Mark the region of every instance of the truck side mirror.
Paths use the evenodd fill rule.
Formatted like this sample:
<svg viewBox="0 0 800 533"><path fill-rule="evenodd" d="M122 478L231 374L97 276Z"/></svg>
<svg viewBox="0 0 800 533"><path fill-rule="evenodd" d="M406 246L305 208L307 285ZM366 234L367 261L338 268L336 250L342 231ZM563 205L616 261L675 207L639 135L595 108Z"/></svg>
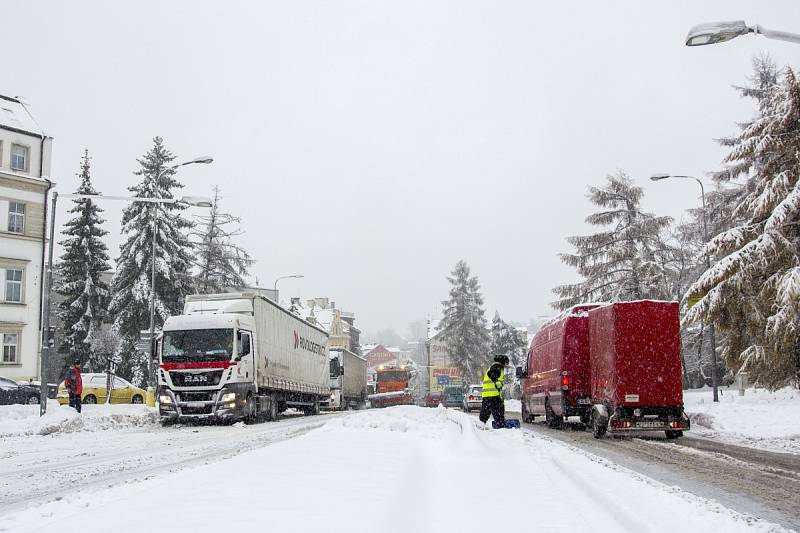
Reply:
<svg viewBox="0 0 800 533"><path fill-rule="evenodd" d="M521 366L517 366L519 367L516 367L516 377L519 379L526 377L527 373Z"/></svg>

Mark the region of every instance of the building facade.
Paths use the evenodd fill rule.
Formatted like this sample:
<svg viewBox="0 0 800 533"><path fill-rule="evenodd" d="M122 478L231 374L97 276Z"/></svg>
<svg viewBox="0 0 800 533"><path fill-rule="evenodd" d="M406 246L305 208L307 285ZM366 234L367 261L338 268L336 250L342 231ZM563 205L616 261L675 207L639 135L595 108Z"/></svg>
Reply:
<svg viewBox="0 0 800 533"><path fill-rule="evenodd" d="M20 100L0 95L0 284L0 375L15 380L39 379L39 366L41 303L45 233L45 212L49 183L52 139L43 132Z"/></svg>

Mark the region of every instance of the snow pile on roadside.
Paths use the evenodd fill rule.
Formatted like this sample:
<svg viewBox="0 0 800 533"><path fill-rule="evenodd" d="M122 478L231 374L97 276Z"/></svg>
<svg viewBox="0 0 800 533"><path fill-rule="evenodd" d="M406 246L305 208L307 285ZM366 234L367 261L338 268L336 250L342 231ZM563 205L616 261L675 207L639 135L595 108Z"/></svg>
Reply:
<svg viewBox="0 0 800 533"><path fill-rule="evenodd" d="M504 401L505 405L505 409L507 413L511 412L512 413L521 413L521 400L510 399Z"/></svg>
<svg viewBox="0 0 800 533"><path fill-rule="evenodd" d="M49 400L45 416L39 417L39 405L18 405L0 406L0 437L35 435L46 435L63 432L94 431L144 426L156 423L158 419L156 411L143 405L118 404L112 405L84 405L80 415L71 407L59 405L55 400Z"/></svg>
<svg viewBox="0 0 800 533"><path fill-rule="evenodd" d="M114 524L115 533L140 533L158 523L158 529L175 533L265 529L286 532L412 532L472 531L493 523L502 531L529 530L580 533L672 531L676 530L713 532L778 531L782 529L757 518L739 514L720 505L636 475L531 433L515 430L491 430L471 416L452 409L401 406L357 413L328 421L322 428L216 463L144 481L91 492L77 492L53 502L0 516L0 531L41 531L56 528L62 533L85 533L86 524Z"/></svg>
<svg viewBox="0 0 800 533"><path fill-rule="evenodd" d="M763 389L747 389L744 396L738 396L738 389L730 388L720 388L719 403L714 403L711 389L703 389L695 391L684 391L684 400L685 408L692 421L692 433L716 439L724 442L779 452L800 453L800 391L789 387L773 392Z"/></svg>

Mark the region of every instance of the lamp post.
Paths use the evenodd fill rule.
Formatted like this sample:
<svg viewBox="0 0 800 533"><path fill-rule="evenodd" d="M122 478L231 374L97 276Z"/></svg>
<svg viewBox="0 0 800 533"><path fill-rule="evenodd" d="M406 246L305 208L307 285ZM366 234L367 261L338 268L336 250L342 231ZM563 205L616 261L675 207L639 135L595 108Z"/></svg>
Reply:
<svg viewBox="0 0 800 533"><path fill-rule="evenodd" d="M279 300L278 295L277 289L277 285L280 280L287 279L293 279L291 278L297 279L305 277L303 276L305 275L296 274L292 275L281 276L276 279L274 283L274 290L276 301Z"/></svg>
<svg viewBox="0 0 800 533"><path fill-rule="evenodd" d="M701 180L693 176L664 174L653 174L650 179L653 181L659 181L670 178L687 179L695 180L700 185L702 204L703 232L704 243L708 243L709 239L707 217L707 213L704 186ZM712 375L713 401L718 403L718 383L717 360L716 350L715 327L713 321L709 325L712 356ZM711 267L710 257L706 249L705 254L706 271Z"/></svg>
<svg viewBox="0 0 800 533"><path fill-rule="evenodd" d="M686 38L685 44L688 46L700 46L720 43L725 42L740 36L752 33L758 35L762 35L767 38L791 42L796 44L800 44L800 35L792 33L767 29L757 24L749 26L742 20L734 21L716 22L700 24L691 28Z"/></svg>
<svg viewBox="0 0 800 533"><path fill-rule="evenodd" d="M58 191L54 191L51 202L50 219L47 276L43 300L43 312L42 347L40 356L41 378L40 407L40 417L46 413L47 388L46 371L50 339L50 294L52 289L54 244L55 223L57 203L59 196L72 199L99 199L135 202L173 204L201 207L211 207L212 203L211 199L206 197L184 196L179 199L168 199L129 197L104 195L68 194L59 195Z"/></svg>
<svg viewBox="0 0 800 533"><path fill-rule="evenodd" d="M179 203L177 202L165 202L154 202L153 227L152 233L151 262L150 310L149 344L148 375L148 406L153 402L150 396L151 390L155 394L155 363L154 359L155 341L154 337L155 321L155 297L157 230L158 216L159 210L156 204L161 203ZM209 164L213 162L213 158L206 156L202 156L191 160L167 167L161 169L157 174L154 180L154 194L158 195L160 179L165 172L176 169L183 166L194 164ZM210 199L204 198L200 198L203 203L202 207L211 207L212 203Z"/></svg>

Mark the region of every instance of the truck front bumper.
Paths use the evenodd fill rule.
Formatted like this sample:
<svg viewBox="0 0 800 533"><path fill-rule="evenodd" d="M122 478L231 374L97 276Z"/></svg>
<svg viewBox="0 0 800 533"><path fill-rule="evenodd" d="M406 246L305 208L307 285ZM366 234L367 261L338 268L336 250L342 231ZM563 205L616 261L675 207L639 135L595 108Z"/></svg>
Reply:
<svg viewBox="0 0 800 533"><path fill-rule="evenodd" d="M210 400L194 401L181 401L171 389L161 389L159 396L159 414L162 422L214 420L226 421L239 419L243 418L244 399L237 394L224 389L217 391ZM233 394L233 398L227 396Z"/></svg>

